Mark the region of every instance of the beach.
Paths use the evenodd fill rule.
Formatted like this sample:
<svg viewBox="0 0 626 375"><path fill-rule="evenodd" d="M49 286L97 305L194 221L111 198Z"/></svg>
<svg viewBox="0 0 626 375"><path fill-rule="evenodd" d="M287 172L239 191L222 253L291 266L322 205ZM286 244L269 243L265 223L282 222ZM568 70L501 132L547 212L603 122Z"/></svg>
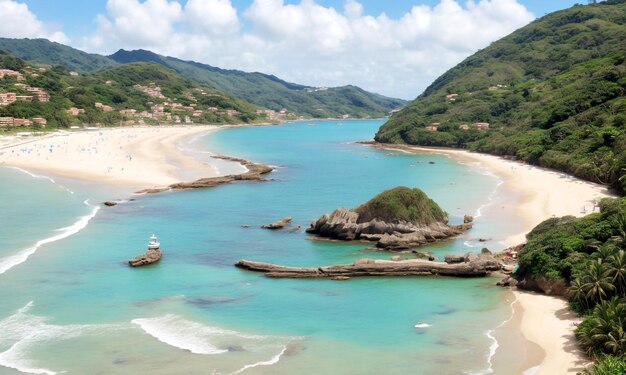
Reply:
<svg viewBox="0 0 626 375"><path fill-rule="evenodd" d="M207 154L205 161L203 154L186 149L193 139L218 129L212 126L176 127L152 127L114 128L47 135L42 137L14 139L0 145L0 165L17 167L34 172L49 173L101 183L144 188L165 186L177 182L218 175L219 171ZM524 241L524 235L541 221L553 216L573 215L581 216L594 210L596 200L610 195L605 187L581 181L560 173L507 160L498 157L455 150L401 147L408 152L446 154L457 161L498 177L502 182L497 189L505 193L513 192L511 200L489 207L490 214L522 221L524 231L505 238L504 245L516 245ZM571 369L571 373L577 372L586 361L576 350L572 323L578 321L562 299L527 293L515 292L514 308L515 314L503 330L521 331L525 339L533 343L533 350L526 350L524 370L534 369L527 374L543 374L562 373L564 369ZM215 215L232 221L229 226L220 229L220 233L238 230L243 222L266 222L269 218L255 216L270 209L260 209L261 202L249 200L251 192L245 191L239 198L245 207L254 207L254 215L246 218L239 215L246 210L240 207L233 216L229 211ZM302 201L301 192L310 189L311 180L293 179L293 183L303 183L294 189L293 205L284 209L284 193L280 194L281 200L270 205L290 213L306 210L299 219L314 217L318 212L311 208L317 205ZM210 205L212 198L218 201L201 212L228 210L234 195L224 191L221 200L207 195L204 200L193 203L187 210L193 210L201 202ZM402 158L386 158L385 173L379 179L392 179L397 177L399 168L418 173L419 169L404 165ZM177 220L164 215L167 225L160 227L154 223L160 216L151 217L145 232L156 227L159 233L166 233L171 223L199 217L200 214L190 215L185 210ZM315 256L315 252L307 246L332 246L313 244L295 237L280 238L281 244L290 240L289 248L303 247L300 257ZM362 156L351 150L340 156L355 158L351 162L371 169L371 163L379 163L378 155ZM234 231L223 245L239 249L247 256L250 244L231 245L237 238L245 239L255 232L247 232L245 236ZM340 199L337 191L324 195L311 195L325 203L316 203L321 207L334 207ZM275 142L278 133L291 140L291 129L277 127L268 137ZM495 357L497 362L498 353L516 354L519 348L509 348L504 338ZM339 258L322 258L323 262L348 261L339 254L329 250L327 256ZM202 244L202 253L206 252L203 236L178 248L192 248L197 243ZM224 263L219 260L220 272L226 272L218 282L237 276L228 274L230 267L221 268ZM448 281L434 279L420 281L434 284L429 288L419 289L426 291ZM404 326L414 327L399 319L395 332L405 333ZM359 177L362 185L377 181L368 174ZM346 173L344 169L338 167L336 177L325 177L334 182ZM276 160L281 160L284 145L276 144ZM436 168L443 168L448 162L446 157L437 158ZM447 325L436 321L432 330L437 336L443 333L436 331ZM244 135L242 139L259 139L260 135L250 128L251 135ZM450 312L443 301L431 308ZM448 168L466 169L450 159ZM314 132L316 127L300 127L298 131ZM397 288L403 292L396 297L394 304L406 291L401 283ZM190 235L179 237L176 231L165 238L186 238ZM406 184L416 180L408 177L400 182ZM296 162L309 161L310 157L303 156ZM482 335L478 330L471 335L479 339ZM468 304L476 302L473 297L462 303ZM195 267L198 258L194 255L191 259ZM351 133L346 133L346 139L355 139ZM314 258L309 263L318 264L321 260ZM419 316L410 316L408 320L420 320ZM188 224L184 230L190 230L195 224ZM438 319L447 316L430 313ZM220 236L212 233L211 242ZM457 304L464 295L459 291ZM449 332L450 337L456 337L457 332ZM363 201L364 197L355 198L355 202ZM37 296L36 301L44 300L44 296ZM238 189L249 189L244 183ZM265 195L262 201L267 201L271 195ZM413 342L414 338L407 336L407 342ZM340 200L350 203L350 197ZM334 159L329 154L327 163ZM410 309L399 309L408 314ZM370 191L380 191L378 186ZM277 287L272 283L272 292ZM220 253L216 259L224 256ZM368 299L371 292L368 287Z"/></svg>
<svg viewBox="0 0 626 375"><path fill-rule="evenodd" d="M46 172L62 176L118 185L126 185L135 188L150 188L167 186L174 183L216 176L219 172L215 165L210 163L211 159L199 160L184 150L184 142L215 130L216 126L154 126L147 127L105 128L71 132L59 132L39 137L17 138L0 144L0 166L8 166L17 167L36 172Z"/></svg>
<svg viewBox="0 0 626 375"><path fill-rule="evenodd" d="M515 192L520 198L498 208L502 210L509 210L523 221L524 231L508 237L504 242L504 246L514 246L525 242L525 235L539 223L551 217L559 217L569 215L579 217L598 211L597 204L600 199L613 196L605 186L584 181L560 172L533 166L491 155L475 153L462 150L405 146L395 147L385 145L381 147L419 153L432 153L448 155L463 163L472 164L484 168L502 180L502 189ZM541 350L525 350L532 353L527 360L528 374L534 374L579 373L589 361L578 349L574 331L574 323L578 323L582 320L570 310L565 299L514 290L516 305L515 314L521 316L520 322L508 329L520 329L526 339L539 346ZM504 345L502 350L515 350Z"/></svg>

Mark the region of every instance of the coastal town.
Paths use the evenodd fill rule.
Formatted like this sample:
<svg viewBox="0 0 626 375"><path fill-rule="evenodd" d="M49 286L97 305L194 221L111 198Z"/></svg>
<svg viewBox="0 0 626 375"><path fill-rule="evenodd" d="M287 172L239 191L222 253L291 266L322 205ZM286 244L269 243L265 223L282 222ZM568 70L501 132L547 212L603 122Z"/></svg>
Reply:
<svg viewBox="0 0 626 375"><path fill-rule="evenodd" d="M239 122L243 116L250 115L236 109L198 103L204 99L214 100L218 103L227 99L222 95L201 87L196 87L184 93L182 97L185 103L178 99L166 96L162 87L153 81L145 84L136 84L132 86L137 95L144 95L149 98L141 108L129 108L99 101L94 102L92 106L80 106L74 105L62 111L70 117L71 124L86 126L99 126L103 124L85 122L85 116L88 111L115 116L117 125L193 124L212 122L207 119L222 119L227 122ZM4 109L16 103L37 108L37 103L50 103L53 95L41 87L30 86L26 82L47 73L49 68L27 66L21 71L0 68L0 128L11 128L22 127L45 128L48 124L48 120L43 113L27 117L6 115ZM258 108L252 113L261 121L277 122L302 118L284 108L277 110ZM116 81L106 80L103 85L110 86L117 85ZM80 77L79 73L72 71L68 75L73 78ZM71 90L75 87L67 86L64 91Z"/></svg>

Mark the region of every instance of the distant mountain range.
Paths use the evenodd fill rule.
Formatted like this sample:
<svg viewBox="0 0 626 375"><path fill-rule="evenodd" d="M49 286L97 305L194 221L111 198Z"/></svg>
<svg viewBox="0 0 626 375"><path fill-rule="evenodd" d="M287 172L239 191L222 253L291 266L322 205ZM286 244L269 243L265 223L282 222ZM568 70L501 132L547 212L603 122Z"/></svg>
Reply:
<svg viewBox="0 0 626 375"><path fill-rule="evenodd" d="M383 117L406 104L404 100L391 98L368 92L354 86L348 86L332 88L319 88L290 83L272 75L222 69L208 65L160 55L145 50L129 51L121 50L110 56L87 53L68 46L42 39L14 39L0 38L0 49L31 63L62 66L71 71L82 73L95 73L121 65L136 62L152 62L173 70L184 77L206 85L227 95L241 99L255 105L277 111L284 108L297 115L316 118L337 117L348 115L359 118L370 117Z"/></svg>
<svg viewBox="0 0 626 375"><path fill-rule="evenodd" d="M577 5L541 18L469 57L434 81L418 98L392 117L377 133L376 138L380 142L467 148L471 150L515 157L526 162L560 170L599 183L610 184L622 192L626 186L626 18L626 1L610 0L592 5Z"/></svg>

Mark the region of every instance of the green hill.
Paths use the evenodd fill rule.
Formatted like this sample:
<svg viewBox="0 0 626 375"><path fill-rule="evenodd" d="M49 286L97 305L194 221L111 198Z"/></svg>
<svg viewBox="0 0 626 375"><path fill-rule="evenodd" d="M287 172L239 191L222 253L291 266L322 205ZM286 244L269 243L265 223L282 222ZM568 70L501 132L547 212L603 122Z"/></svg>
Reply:
<svg viewBox="0 0 626 375"><path fill-rule="evenodd" d="M416 100L391 118L377 133L376 140L380 142L467 148L471 150L515 157L526 162L560 170L596 182L612 185L622 191L626 164L626 99L624 95L626 84L626 3L614 0L593 5L577 6L547 15L471 56L433 82ZM488 130L477 129L476 122L490 123Z"/></svg>
<svg viewBox="0 0 626 375"><path fill-rule="evenodd" d="M407 187L401 186L384 191L353 210L359 214L358 223L367 222L376 219L386 222L395 223L401 221L405 221L423 225L429 225L436 222L440 222L447 223L447 213L440 208L438 204L428 197L424 192L417 188L411 189Z"/></svg>
<svg viewBox="0 0 626 375"><path fill-rule="evenodd" d="M48 127L67 127L71 125L90 124L117 125L121 123L185 123L187 119L196 123L234 123L264 121L256 113L258 107L219 92L214 89L183 77L174 71L154 63L137 63L127 64L104 70L92 74L72 75L62 66L41 69L31 66L19 59L5 53L0 53L0 69L10 69L22 73L20 78L8 76L0 80L0 93L13 93L24 96L34 96L28 89L39 88L49 95L49 101L41 101L36 98L29 100L17 100L8 105L0 106L0 117L32 118L43 117L48 121ZM69 114L70 107L81 109L80 113Z"/></svg>
<svg viewBox="0 0 626 375"><path fill-rule="evenodd" d="M60 65L71 71L75 71L81 73L91 73L118 65L118 63L104 56L96 54L89 54L71 47L44 39L16 39L0 38L0 50L5 51L23 60L33 63L45 65Z"/></svg>
<svg viewBox="0 0 626 375"><path fill-rule="evenodd" d="M367 92L355 86L350 86L322 89L290 83L271 75L256 72L251 73L235 70L227 70L191 61L185 61L175 58L158 55L149 51L142 50L130 51L121 50L109 57L120 63L143 61L155 62L175 70L182 75L200 82L208 84L219 90L230 93L249 102L269 109L278 110L284 108L303 116L319 118L336 117L348 114L354 117L381 117L388 116L389 112L406 104L404 100L390 98Z"/></svg>
<svg viewBox="0 0 626 375"><path fill-rule="evenodd" d="M42 39L14 39L0 38L0 49L31 63L45 65L60 65L71 71L82 73L93 73L124 64L135 62L153 62L174 70L182 76L259 106L277 111L283 108L300 116L319 118L338 117L347 114L353 117L386 117L389 112L406 104L405 100L389 98L368 92L354 86L321 89L287 82L274 76L261 73L251 73L235 70L227 70L200 63L162 56L149 51L127 51L121 50L109 57L96 54L91 54L57 43Z"/></svg>

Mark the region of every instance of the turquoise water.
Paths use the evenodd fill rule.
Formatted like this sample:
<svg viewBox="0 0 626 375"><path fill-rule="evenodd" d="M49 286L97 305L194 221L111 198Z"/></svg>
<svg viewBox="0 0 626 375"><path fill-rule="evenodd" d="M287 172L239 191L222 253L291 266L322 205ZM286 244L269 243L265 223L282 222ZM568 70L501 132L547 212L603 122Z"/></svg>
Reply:
<svg viewBox="0 0 626 375"><path fill-rule="evenodd" d="M499 249L499 241L519 230L515 223L491 212L504 197L494 193L500 181L477 168L437 155L412 155L373 149L353 142L370 139L383 121L306 121L281 126L225 129L198 140L195 147L277 166L271 181L263 183L236 183L211 189L144 196L112 208L99 208L96 203L123 195L109 188L71 180L36 178L16 169L0 169L1 218L0 247L0 288L0 374L32 373L107 374L113 373L202 374L366 374L486 373L492 340L485 334L511 315L504 291L492 286L494 279L410 278L365 278L339 282L328 280L273 280L232 267L241 258L304 266L347 263L363 257L389 258L391 254L371 251L366 245L311 240L304 232L310 221L339 206L353 207L385 189L400 185L422 188L450 214L452 223L461 221L463 214L482 212L473 229L458 239L426 248L437 255L470 251L480 237L490 240L479 245ZM159 236L165 256L158 265L133 270L122 262L144 251L148 236L154 232ZM265 231L259 226L290 215L298 231ZM413 328L417 321L432 325L427 329ZM38 240L61 238L43 244L32 251Z"/></svg>

